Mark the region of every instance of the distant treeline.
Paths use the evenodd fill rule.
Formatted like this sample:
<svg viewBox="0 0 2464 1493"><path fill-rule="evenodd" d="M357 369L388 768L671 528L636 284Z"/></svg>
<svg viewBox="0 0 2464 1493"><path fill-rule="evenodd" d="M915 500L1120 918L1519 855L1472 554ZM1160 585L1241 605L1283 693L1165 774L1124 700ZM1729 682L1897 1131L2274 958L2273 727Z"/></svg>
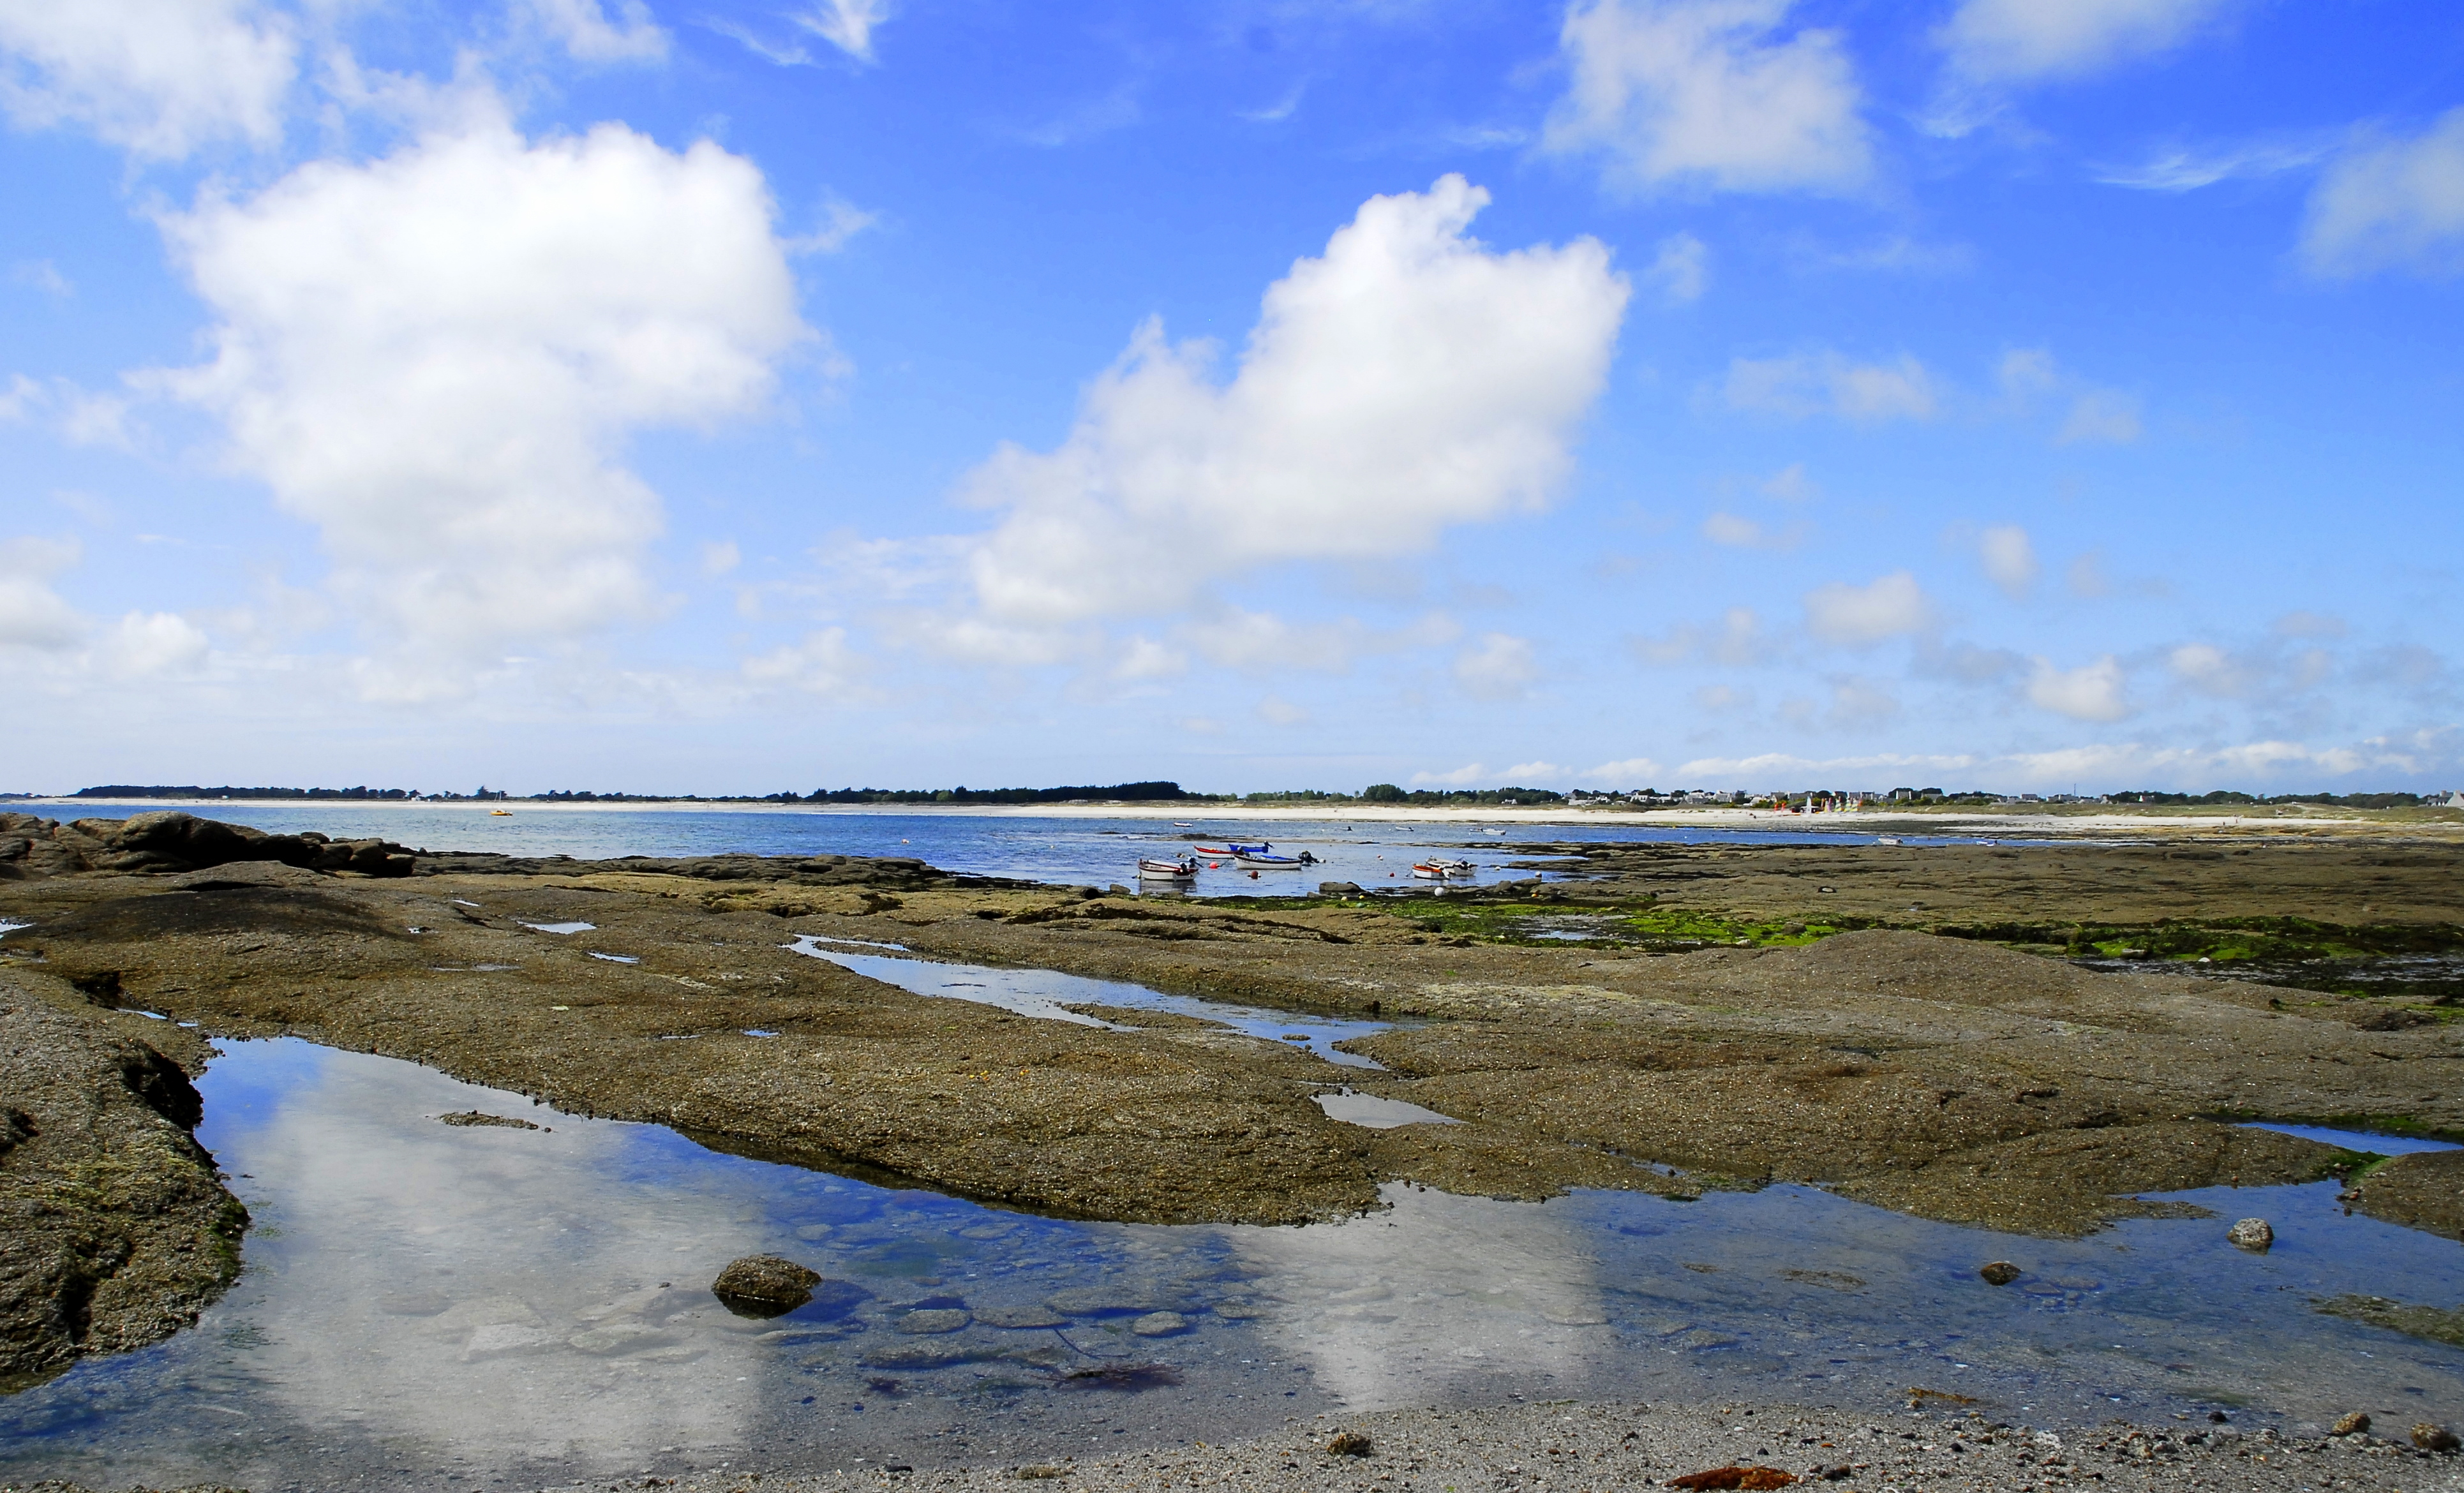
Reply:
<svg viewBox="0 0 2464 1493"><path fill-rule="evenodd" d="M870 788L820 789L806 796L791 792L756 796L648 795L618 792L554 790L517 800L507 792L481 787L470 794L355 787L343 789L313 788L110 784L84 788L70 797L80 799L144 800L490 801L583 802L693 802L1026 804L1084 801L1219 801L1208 796L1188 792L1173 781L1146 781L1105 786L1088 785L1043 788L889 790Z"/></svg>
<svg viewBox="0 0 2464 1493"><path fill-rule="evenodd" d="M1081 801L1216 801L1215 797L1184 791L1177 782L1156 780L1103 786L1085 785L1045 788L971 789L963 786L941 790L854 788L818 790L797 801L837 803L909 803L1021 804L1063 802ZM793 800L793 795L780 795L779 800Z"/></svg>
<svg viewBox="0 0 2464 1493"><path fill-rule="evenodd" d="M1241 801L1255 803L1332 802L1358 802L1441 806L1557 803L1566 801L1567 794L1544 789L1508 786L1489 789L1407 790L1388 782L1369 785L1356 795L1295 789L1280 792L1253 792L1242 797Z"/></svg>
<svg viewBox="0 0 2464 1493"><path fill-rule="evenodd" d="M2402 792L2337 795L2328 793L2257 796L2232 790L2218 790L2200 795L2136 790L2109 795L2113 802L2159 805L2276 805L2304 803L2342 807L2375 809L2421 806L2426 801L2423 795ZM2447 795L2434 795L2442 803Z"/></svg>
<svg viewBox="0 0 2464 1493"><path fill-rule="evenodd" d="M70 796L78 799L171 799L355 801L407 801L429 797L416 791L401 789L375 789L364 786L347 788L221 787L114 784L83 788Z"/></svg>

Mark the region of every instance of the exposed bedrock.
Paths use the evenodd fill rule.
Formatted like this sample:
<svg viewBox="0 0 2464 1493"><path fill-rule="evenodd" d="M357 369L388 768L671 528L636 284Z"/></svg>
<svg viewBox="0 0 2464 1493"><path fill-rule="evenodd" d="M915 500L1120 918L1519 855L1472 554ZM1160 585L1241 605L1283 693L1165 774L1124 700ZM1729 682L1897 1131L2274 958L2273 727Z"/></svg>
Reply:
<svg viewBox="0 0 2464 1493"><path fill-rule="evenodd" d="M97 1009L68 984L37 971L0 966L0 1387L12 1387L63 1369L80 1355L125 1350L161 1340L190 1323L235 1277L247 1215L190 1134L200 1116L200 1098L181 1066L135 1032L160 1023ZM202 1049L189 1038L187 1054L195 1062Z"/></svg>

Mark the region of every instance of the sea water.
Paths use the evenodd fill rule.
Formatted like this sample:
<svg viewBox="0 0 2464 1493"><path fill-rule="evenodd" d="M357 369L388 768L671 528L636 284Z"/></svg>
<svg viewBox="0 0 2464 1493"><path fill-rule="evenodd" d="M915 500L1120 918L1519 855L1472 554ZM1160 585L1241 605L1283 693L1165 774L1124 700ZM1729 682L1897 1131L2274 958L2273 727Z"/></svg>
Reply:
<svg viewBox="0 0 2464 1493"><path fill-rule="evenodd" d="M635 855L668 858L716 854L909 856L951 871L1071 885L1137 886L1136 863L1141 857L1177 858L1199 845L1269 843L1279 854L1311 853L1318 863L1304 867L1254 869L1217 856L1188 889L1198 895L1314 895L1321 881L1351 881L1366 889L1411 887L1413 863L1438 852L1474 862L1471 885L1539 875L1551 880L1571 863L1517 855L1512 842L1870 844L1874 837L1843 823L1837 830L1720 829L1602 823L1570 812L1564 820L1508 825L1504 839L1481 835L1479 825L1417 822L1210 820L1193 806L1182 828L1169 821L1141 818L1037 818L935 810L893 812L833 807L778 808L612 807L514 803L508 817L495 817L489 803L295 803L77 801L15 805L49 818L118 817L169 807L281 833L314 829L336 839L381 838L423 849L605 859Z"/></svg>

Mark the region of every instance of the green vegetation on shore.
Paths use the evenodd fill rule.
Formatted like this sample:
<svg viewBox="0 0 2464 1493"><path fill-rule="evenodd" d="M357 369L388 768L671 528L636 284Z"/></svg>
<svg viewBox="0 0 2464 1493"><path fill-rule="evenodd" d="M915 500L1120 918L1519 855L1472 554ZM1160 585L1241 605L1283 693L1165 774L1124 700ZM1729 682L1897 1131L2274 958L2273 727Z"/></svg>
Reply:
<svg viewBox="0 0 2464 1493"><path fill-rule="evenodd" d="M2340 925L2288 917L2169 919L2146 925L2004 923L1948 924L1920 918L1889 919L1825 913L1742 916L1708 912L1650 900L1492 900L1463 896L1383 894L1369 905L1441 932L1502 942L1533 942L1552 925L1580 920L1599 926L1603 936L1642 941L1687 941L1788 946L1809 943L1837 933L1878 928L1907 930L2076 957L2145 957L2164 960L2274 961L2366 958L2464 950L2464 927L2449 924ZM1226 898L1224 904L1266 909L1300 905L1289 899ZM1359 905L1357 899L1327 899L1322 905Z"/></svg>

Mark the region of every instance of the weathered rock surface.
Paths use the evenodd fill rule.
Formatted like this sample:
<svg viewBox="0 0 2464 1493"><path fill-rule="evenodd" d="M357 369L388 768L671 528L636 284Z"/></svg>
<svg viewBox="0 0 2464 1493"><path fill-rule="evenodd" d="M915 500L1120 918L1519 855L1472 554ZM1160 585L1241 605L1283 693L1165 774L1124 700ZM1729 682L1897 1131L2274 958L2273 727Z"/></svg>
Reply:
<svg viewBox="0 0 2464 1493"><path fill-rule="evenodd" d="M2356 1159L2316 1143L2190 1115L2402 1116L2426 1127L2464 1130L2464 1096L2451 1081L2464 1028L2375 1033L2270 1009L2268 992L2230 981L2103 974L1965 939L1875 931L1793 947L1685 954L1465 944L1382 907L1187 903L965 881L915 862L739 857L583 863L421 855L415 878L167 887L165 874L69 873L0 888L0 910L38 924L0 941L88 987L240 1036L281 1033L407 1058L574 1109L668 1124L723 1150L835 1169L876 1172L1014 1206L1135 1221L1298 1221L1371 1208L1386 1179L1526 1198L1585 1185L1698 1197L1705 1189L1805 1179L1932 1219L2072 1236L2117 1217L2184 1211L2136 1194L2309 1179ZM1103 1010L1133 1032L1028 1020L980 1004L913 996L780 947L800 933L899 943L924 956L1047 968L1221 999L1421 1020L1348 1044L1388 1065L1368 1075L1202 1021ZM1330 1121L1307 1095L1335 1078L1466 1121L1374 1132ZM539 934L524 924L591 923L588 938Z"/></svg>
<svg viewBox="0 0 2464 1493"><path fill-rule="evenodd" d="M2464 1240L2464 1151L2409 1153L2396 1157L2372 1172L2356 1186L2355 1208L2370 1216L2406 1226L2443 1233Z"/></svg>
<svg viewBox="0 0 2464 1493"><path fill-rule="evenodd" d="M412 859L406 847L380 840L335 842L320 833L272 834L245 825L202 819L180 811L165 810L139 814L124 820L86 819L64 823L20 813L0 813L0 880L39 879L83 872L182 873L236 864L267 862L311 870L396 877L411 874Z"/></svg>
<svg viewBox="0 0 2464 1493"><path fill-rule="evenodd" d="M81 1355L126 1350L161 1340L190 1323L235 1278L246 1216L190 1133L200 1114L198 1095L179 1065L134 1033L164 1024L96 1009L69 985L40 973L0 966L0 1388L58 1372Z"/></svg>
<svg viewBox="0 0 2464 1493"><path fill-rule="evenodd" d="M763 1309L764 1314L775 1314L794 1309L811 1300L814 1286L822 1283L823 1276L807 1267L774 1254L740 1257L724 1267L713 1284L712 1292L733 1307L740 1305Z"/></svg>
<svg viewBox="0 0 2464 1493"><path fill-rule="evenodd" d="M2275 1236L2271 1225L2263 1219L2248 1218L2235 1221L2227 1232L2227 1241L2237 1248L2255 1253L2267 1253L2272 1247Z"/></svg>

